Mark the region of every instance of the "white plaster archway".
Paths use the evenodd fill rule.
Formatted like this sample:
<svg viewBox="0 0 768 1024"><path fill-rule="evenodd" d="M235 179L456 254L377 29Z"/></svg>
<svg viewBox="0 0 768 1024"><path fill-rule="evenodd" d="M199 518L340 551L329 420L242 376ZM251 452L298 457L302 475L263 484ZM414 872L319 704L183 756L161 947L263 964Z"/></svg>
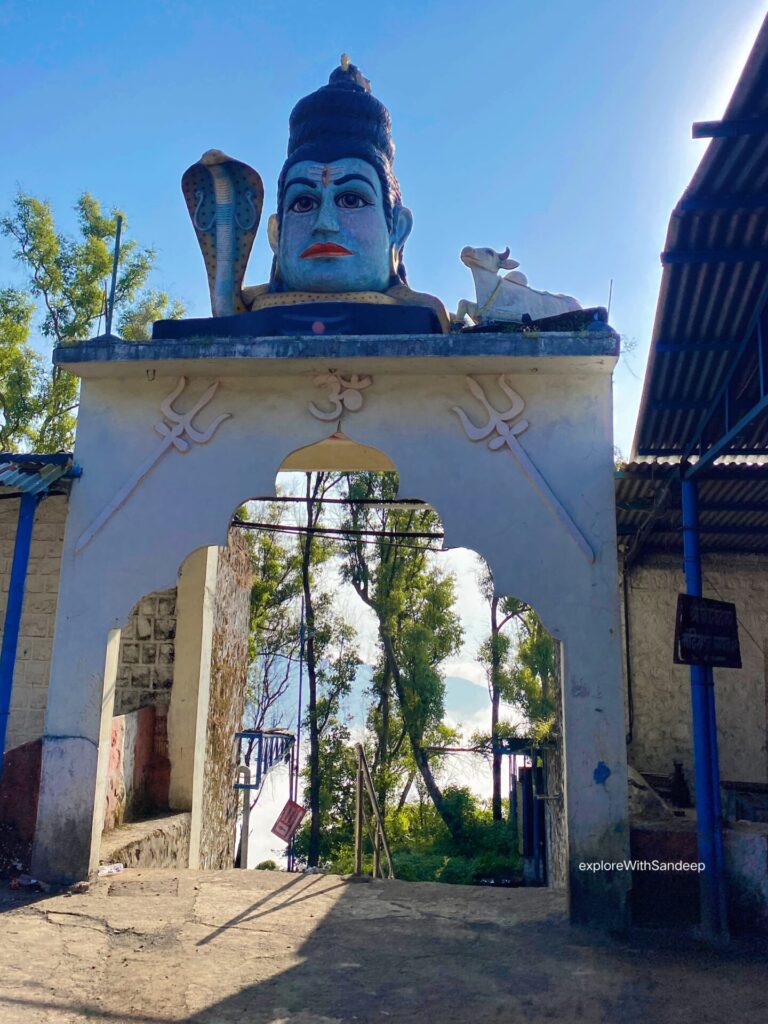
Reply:
<svg viewBox="0 0 768 1024"><path fill-rule="evenodd" d="M271 495L279 468L303 468L298 452L311 459L311 468L324 468L319 453L343 469L344 436L367 448L372 470L388 459L399 471L401 493L426 499L443 517L446 547L467 547L481 554L491 567L499 594L515 594L532 604L565 649L563 691L571 907L574 919L617 925L626 921L627 873L592 874L579 869L580 861L622 861L628 854L623 690L621 676L611 421L611 373L618 351L613 332L587 332L582 336L481 335L423 339L387 338L265 339L231 342L157 342L144 346L91 343L59 353L59 362L84 377L75 456L84 473L72 493L65 541L48 706L34 869L42 878L79 879L95 866L101 801L97 798L114 677L112 653L130 609L141 594L173 585L183 559L196 548L225 544L231 513L246 497Z"/></svg>

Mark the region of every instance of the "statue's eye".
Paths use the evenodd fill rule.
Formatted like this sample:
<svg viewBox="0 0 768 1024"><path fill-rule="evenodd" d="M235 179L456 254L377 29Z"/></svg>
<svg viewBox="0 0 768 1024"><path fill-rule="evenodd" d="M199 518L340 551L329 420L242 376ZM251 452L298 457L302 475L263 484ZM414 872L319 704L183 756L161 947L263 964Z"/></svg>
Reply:
<svg viewBox="0 0 768 1024"><path fill-rule="evenodd" d="M312 211L318 207L318 200L314 197L310 195L300 195L290 204L288 208L291 212L302 213L307 213Z"/></svg>
<svg viewBox="0 0 768 1024"><path fill-rule="evenodd" d="M341 209L359 209L372 204L358 193L352 192L345 192L336 196L335 202Z"/></svg>

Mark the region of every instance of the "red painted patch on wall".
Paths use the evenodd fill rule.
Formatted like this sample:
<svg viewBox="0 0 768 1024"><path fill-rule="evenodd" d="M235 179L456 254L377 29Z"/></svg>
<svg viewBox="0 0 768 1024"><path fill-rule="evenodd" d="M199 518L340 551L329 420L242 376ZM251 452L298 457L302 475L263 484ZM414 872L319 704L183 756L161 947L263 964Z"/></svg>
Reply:
<svg viewBox="0 0 768 1024"><path fill-rule="evenodd" d="M0 821L13 827L22 841L32 842L35 830L39 794L42 740L38 739L8 750L5 754L3 775L0 781Z"/></svg>

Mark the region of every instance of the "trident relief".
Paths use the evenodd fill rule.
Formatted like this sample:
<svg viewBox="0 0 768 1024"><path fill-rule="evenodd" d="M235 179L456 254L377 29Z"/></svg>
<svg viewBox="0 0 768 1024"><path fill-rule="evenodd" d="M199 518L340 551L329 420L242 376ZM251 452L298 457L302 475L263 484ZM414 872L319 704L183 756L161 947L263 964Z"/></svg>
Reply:
<svg viewBox="0 0 768 1024"><path fill-rule="evenodd" d="M164 439L77 540L75 551L79 554L122 505L164 454L172 447L185 454L193 444L205 444L212 438L218 428L232 414L226 413L219 415L206 430L197 429L193 424L195 418L212 400L219 386L218 380L210 385L188 412L180 413L173 408L173 404L181 395L187 386L187 379L181 376L172 392L160 403L160 410L165 418L154 425L154 429Z"/></svg>
<svg viewBox="0 0 768 1024"><path fill-rule="evenodd" d="M466 378L470 390L486 411L488 418L486 425L475 426L462 408L454 405L453 410L459 418L468 438L473 441L488 440L488 449L497 450L506 447L516 460L524 475L557 521L566 531L581 553L590 564L594 563L595 557L593 550L522 446L517 437L529 427L529 421L524 419L511 423L525 410L525 401L511 386L507 375L500 375L498 385L510 400L510 407L501 413L489 401L481 385L471 377Z"/></svg>

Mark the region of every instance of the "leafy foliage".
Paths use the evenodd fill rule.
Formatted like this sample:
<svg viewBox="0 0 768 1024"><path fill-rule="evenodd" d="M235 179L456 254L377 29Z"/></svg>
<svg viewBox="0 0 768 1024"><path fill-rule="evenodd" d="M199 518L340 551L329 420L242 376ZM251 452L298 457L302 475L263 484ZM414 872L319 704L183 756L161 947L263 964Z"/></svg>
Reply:
<svg viewBox="0 0 768 1024"><path fill-rule="evenodd" d="M300 655L300 555L295 544L287 543L278 533L265 531L248 531L253 577L250 601L249 668L246 692L246 718L248 729L272 729L282 724L279 717L279 702L292 680L291 670ZM259 522L277 525L282 521L284 507L279 502L257 503L255 510ZM248 519L249 509L239 509L237 518Z"/></svg>
<svg viewBox="0 0 768 1024"><path fill-rule="evenodd" d="M377 706L371 719L377 741L373 764L381 808L386 811L392 764L407 737L415 767L439 813L458 842L462 820L452 815L436 781L425 737L430 729L441 724L444 711L444 682L439 668L442 662L460 649L463 628L455 611L455 579L438 568L427 542L440 526L436 513L428 507L393 505L399 484L396 474L360 473L346 476L350 513L346 523L351 532L342 573L366 605L375 613L378 623L380 655L376 666ZM362 532L373 532L375 539L370 545L363 542Z"/></svg>
<svg viewBox="0 0 768 1024"><path fill-rule="evenodd" d="M75 204L79 234L74 239L57 230L50 203L19 190L9 214L0 219L0 232L14 243L14 255L27 275L27 290L8 288L0 290L0 439L4 450L27 448L45 453L72 447L78 396L78 381L72 374L47 372L42 356L28 342L36 322L43 338L55 345L71 344L97 333L105 313L106 283L112 271L114 237L119 210L104 214L98 201L86 191ZM183 316L184 308L161 291L145 289L156 258L153 250L139 248L135 240L127 238L121 246L115 296L115 313L126 340L148 340L150 324L158 318Z"/></svg>
<svg viewBox="0 0 768 1024"><path fill-rule="evenodd" d="M356 754L350 739L349 728L334 719L327 726L319 740L319 806L320 820L318 862L322 864L339 863L353 860L355 800ZM296 855L303 860L308 859L310 841L311 821L306 821L297 834L295 848Z"/></svg>
<svg viewBox="0 0 768 1024"><path fill-rule="evenodd" d="M457 846L444 822L429 799L392 809L386 817L385 824L396 877L408 881L434 881L455 884L521 884L521 862L517 847L517 837L507 822L493 822L490 810L465 788L447 787L443 794L453 813L462 816L465 845ZM351 772L346 800L346 813L341 826L327 840L324 835L322 863L334 872L349 873L354 869L353 837L354 823L354 755L349 747ZM371 870L373 853L368 849L364 856L364 870ZM298 850L306 848L306 825L299 834Z"/></svg>
<svg viewBox="0 0 768 1024"><path fill-rule="evenodd" d="M310 698L306 722L310 751L304 771L305 796L310 812L296 837L295 852L300 861L345 873L354 869L356 751L343 707L359 666L353 630L335 613L335 588L330 583L339 571L375 615L378 628L378 652L369 689L363 743L371 770L398 877L470 884L517 884L520 866L516 837L504 817L504 802L486 805L462 787L440 787L435 779L447 747L455 744L460 736L443 721L445 690L441 666L462 645L462 626L456 611L455 579L441 569L430 539L441 528L435 512L428 507L396 503L398 480L393 474L356 473L343 475L307 474L303 508L308 532L288 542L263 533L256 543L254 564L258 566L252 601L252 625L260 646L284 634L273 616L296 602L299 587L307 610L306 667ZM494 629L482 651L489 674L489 694L518 700L522 670L545 672L540 650L531 640L520 657L515 642L539 637L529 608L518 601L492 598ZM316 529L331 515L322 499L331 491L342 500L331 525L350 531L334 548ZM498 737L515 731L512 723L495 720L493 735ZM276 507L259 513L277 523L282 512ZM364 842L364 858L371 867L372 843Z"/></svg>
<svg viewBox="0 0 768 1024"><path fill-rule="evenodd" d="M560 684L556 676L555 642L533 610L529 608L522 617L520 635L510 672L509 700L520 709L532 726L546 725L552 721L555 711L555 687Z"/></svg>

